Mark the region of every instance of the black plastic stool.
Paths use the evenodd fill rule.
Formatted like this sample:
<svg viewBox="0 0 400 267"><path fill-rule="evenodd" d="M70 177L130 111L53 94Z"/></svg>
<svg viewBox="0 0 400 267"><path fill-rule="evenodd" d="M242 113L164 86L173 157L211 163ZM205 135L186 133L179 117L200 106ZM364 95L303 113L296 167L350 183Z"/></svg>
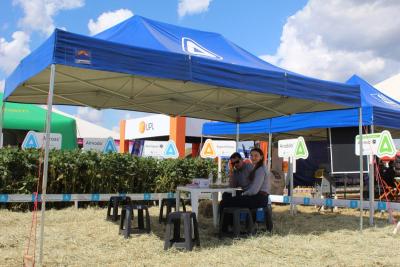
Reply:
<svg viewBox="0 0 400 267"><path fill-rule="evenodd" d="M147 206L143 205L133 205L129 204L129 205L124 206L121 212L119 234L123 234L125 238L129 238L130 234L134 232L137 233L150 233L151 229L150 224L150 219L149 212ZM138 214L137 227L132 227L132 223L134 220L134 210L137 210ZM146 212L144 221L144 210Z"/></svg>
<svg viewBox="0 0 400 267"><path fill-rule="evenodd" d="M171 212L173 208L176 212L176 199L174 198L164 198L161 200L161 204L159 216L159 223L161 224L162 222L166 223L168 215L171 213ZM181 197L180 201L183 211L186 212L186 209L185 204L183 199ZM164 206L166 206L166 214L165 219L163 216L164 214L163 209L164 211Z"/></svg>
<svg viewBox="0 0 400 267"><path fill-rule="evenodd" d="M252 212L253 218L255 218L255 221L257 225L257 228L264 223L265 223L265 230L271 233L272 233L273 227L272 211L272 207L271 204L268 204L267 207L260 208L251 210ZM263 227L261 227L261 230L263 230Z"/></svg>
<svg viewBox="0 0 400 267"><path fill-rule="evenodd" d="M228 232L224 232L222 228L224 223L225 216L228 214L232 214L233 216L233 235L237 237L239 237L241 233L248 234L253 234L254 229L254 225L251 211L247 208L232 207L228 207L223 209L221 219L219 226L219 237L229 234ZM241 231L241 216L245 216L245 231Z"/></svg>
<svg viewBox="0 0 400 267"><path fill-rule="evenodd" d="M130 204L131 202L131 198L127 196L111 196L109 200L108 205L106 219L107 220L111 221L116 222L120 217L118 209L120 204L125 205Z"/></svg>
<svg viewBox="0 0 400 267"><path fill-rule="evenodd" d="M200 241L199 236L198 225L195 212L171 212L167 217L167 221L165 234L164 241L164 251L174 246L177 248L182 248L191 251L194 245L200 246ZM183 239L180 235L181 218L183 221L184 235ZM192 232L194 233L194 237L192 236Z"/></svg>

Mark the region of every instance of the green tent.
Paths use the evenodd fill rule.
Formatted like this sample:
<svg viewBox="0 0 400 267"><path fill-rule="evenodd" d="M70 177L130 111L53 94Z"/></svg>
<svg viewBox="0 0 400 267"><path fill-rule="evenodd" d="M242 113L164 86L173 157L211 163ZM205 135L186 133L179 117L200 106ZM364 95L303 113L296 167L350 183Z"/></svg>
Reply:
<svg viewBox="0 0 400 267"><path fill-rule="evenodd" d="M30 130L41 132L45 132L45 123L47 111L46 110L35 105L11 103L6 103L5 108L3 128L4 136L4 146L8 143L14 143L21 144L27 132ZM62 134L62 150L71 150L77 148L76 124L75 120L53 112L51 124L51 133L58 133ZM2 103L3 95L1 92L0 95L1 99L0 104ZM17 142L10 142L13 137Z"/></svg>

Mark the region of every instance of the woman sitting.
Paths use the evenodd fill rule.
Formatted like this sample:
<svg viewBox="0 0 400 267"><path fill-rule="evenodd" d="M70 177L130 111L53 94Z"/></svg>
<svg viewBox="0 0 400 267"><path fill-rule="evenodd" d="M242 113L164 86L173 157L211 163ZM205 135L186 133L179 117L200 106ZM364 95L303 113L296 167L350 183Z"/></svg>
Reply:
<svg viewBox="0 0 400 267"><path fill-rule="evenodd" d="M264 155L261 149L257 148L253 148L250 153L250 157L254 168L250 173L248 179L250 182L245 191L239 196L232 197L223 199L220 203L220 219L223 209L229 207L234 207L254 209L262 207L266 207L268 204L268 197L270 189L270 181L266 167L264 163ZM232 218L224 217L227 219L222 222L222 231L227 231L228 222L232 222Z"/></svg>

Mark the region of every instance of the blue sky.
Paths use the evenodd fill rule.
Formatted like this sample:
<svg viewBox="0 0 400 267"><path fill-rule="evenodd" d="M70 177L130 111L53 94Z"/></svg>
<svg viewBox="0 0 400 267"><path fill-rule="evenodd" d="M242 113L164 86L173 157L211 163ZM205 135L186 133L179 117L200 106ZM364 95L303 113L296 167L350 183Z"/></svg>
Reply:
<svg viewBox="0 0 400 267"><path fill-rule="evenodd" d="M82 34L90 35L95 31L103 30L128 17L135 14L181 26L220 33L230 40L254 54L272 63L304 74L323 79L344 81L355 72L373 83L381 81L400 71L400 49L398 43L400 37L399 1L375 1L339 0L335 1L323 0L284 0L276 1L254 0L124 0L112 1L76 0L3 0L0 3L0 81L4 80L21 58L40 45L55 27ZM132 112L107 110L101 111L72 107L59 107L64 111L99 124L111 129L117 129L120 120L142 115Z"/></svg>

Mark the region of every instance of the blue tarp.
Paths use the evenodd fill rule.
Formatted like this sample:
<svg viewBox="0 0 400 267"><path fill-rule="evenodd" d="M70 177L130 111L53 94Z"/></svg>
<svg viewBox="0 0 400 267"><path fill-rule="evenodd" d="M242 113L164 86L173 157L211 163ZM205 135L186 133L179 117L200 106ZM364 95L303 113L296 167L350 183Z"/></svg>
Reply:
<svg viewBox="0 0 400 267"><path fill-rule="evenodd" d="M241 123L239 129L240 135L278 133L284 133L292 131L320 128L329 128L358 126L359 120L358 113L358 109L346 109L342 110L338 110L296 114L288 116L277 117L249 123ZM353 75L347 82L349 84L360 85L363 117L363 125L372 125L390 128L400 129L400 103L394 100L382 93L357 75ZM203 124L203 135L236 135L236 123L211 122Z"/></svg>
<svg viewBox="0 0 400 267"><path fill-rule="evenodd" d="M56 29L46 42L20 62L17 68L6 80L4 97L5 101L23 102L29 101L22 97L29 94L29 81L40 73L46 71L51 64L55 64L87 70L98 70L156 78L191 82L219 87L239 89L250 92L255 92L336 104L348 107L356 107L360 105L358 86L320 80L308 77L279 68L266 62L244 50L217 33L189 29L152 20L137 15L93 37L76 34ZM102 99L93 104L93 96L80 96L76 93L73 99L75 104L88 103L97 108L109 108L102 102L108 103ZM61 100L67 99L67 93L62 92L55 99L55 104L67 104ZM299 109L307 107L306 103L299 103ZM69 73L63 73L61 79L67 79ZM134 109L138 107L124 107L124 109ZM254 120L255 116L249 117L248 121ZM132 96L125 96L128 100ZM43 80L38 83L43 85ZM39 102L44 102L42 97ZM119 88L115 88L118 94ZM85 76L80 79L85 80Z"/></svg>

